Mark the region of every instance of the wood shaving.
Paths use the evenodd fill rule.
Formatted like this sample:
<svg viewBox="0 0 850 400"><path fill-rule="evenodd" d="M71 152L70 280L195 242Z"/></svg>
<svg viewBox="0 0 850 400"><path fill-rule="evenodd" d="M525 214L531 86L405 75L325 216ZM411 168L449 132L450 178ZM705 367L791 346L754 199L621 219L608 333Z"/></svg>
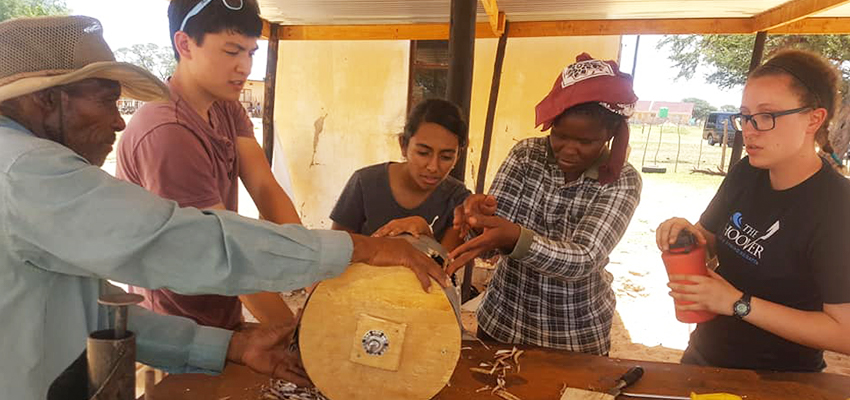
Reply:
<svg viewBox="0 0 850 400"><path fill-rule="evenodd" d="M470 371L488 375L495 376L495 388L488 385L478 389L476 393L489 390L491 394L506 400L522 400L506 390L506 377L509 372L513 370L520 371L520 366L519 359L524 351L519 350L515 347L510 350L496 350L493 362L481 362L478 367L471 367ZM491 367L489 370L485 367Z"/></svg>
<svg viewBox="0 0 850 400"><path fill-rule="evenodd" d="M523 400L518 397L503 389L501 389L493 393L497 396L507 400Z"/></svg>
<svg viewBox="0 0 850 400"><path fill-rule="evenodd" d="M263 388L261 400L329 400L324 396L316 388L301 388L292 383L281 380L270 380L270 387L265 387Z"/></svg>
<svg viewBox="0 0 850 400"><path fill-rule="evenodd" d="M489 375L493 375L492 374L491 370L475 367L471 367L469 371L481 373Z"/></svg>

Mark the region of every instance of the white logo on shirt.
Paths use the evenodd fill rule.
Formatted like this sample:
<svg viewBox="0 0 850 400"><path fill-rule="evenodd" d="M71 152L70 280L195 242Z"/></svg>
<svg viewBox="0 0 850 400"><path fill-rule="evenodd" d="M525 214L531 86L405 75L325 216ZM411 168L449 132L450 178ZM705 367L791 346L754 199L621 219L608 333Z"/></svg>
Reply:
<svg viewBox="0 0 850 400"><path fill-rule="evenodd" d="M775 234L780 228L780 223L778 220L768 228L764 234L752 226L743 222L742 212L735 212L730 218L730 222L724 227L723 237L726 243L738 254L752 263L757 264L762 257L764 246L760 243L765 241Z"/></svg>

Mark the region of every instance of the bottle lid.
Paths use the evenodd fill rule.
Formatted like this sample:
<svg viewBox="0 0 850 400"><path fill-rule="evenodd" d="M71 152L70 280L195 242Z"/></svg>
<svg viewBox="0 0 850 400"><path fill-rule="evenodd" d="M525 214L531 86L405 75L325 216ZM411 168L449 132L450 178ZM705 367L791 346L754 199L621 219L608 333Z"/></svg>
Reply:
<svg viewBox="0 0 850 400"><path fill-rule="evenodd" d="M670 245L669 250L672 253L688 253L693 250L697 247L696 239L693 234L685 230L682 230L677 237L676 242Z"/></svg>

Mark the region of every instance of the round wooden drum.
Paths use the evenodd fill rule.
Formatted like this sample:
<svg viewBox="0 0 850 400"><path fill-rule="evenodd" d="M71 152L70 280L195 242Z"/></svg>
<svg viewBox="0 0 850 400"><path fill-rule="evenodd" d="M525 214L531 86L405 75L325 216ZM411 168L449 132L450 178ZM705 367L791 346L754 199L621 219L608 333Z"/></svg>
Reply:
<svg viewBox="0 0 850 400"><path fill-rule="evenodd" d="M405 267L376 267L360 263L352 265L340 276L323 282L314 290L307 303L301 319L298 340L304 367L317 388L331 400L385 399L430 399L444 387L452 375L460 354L461 330L457 312L446 293L433 280L431 293L426 293L413 273ZM445 253L434 240L407 238L419 249L434 257Z"/></svg>

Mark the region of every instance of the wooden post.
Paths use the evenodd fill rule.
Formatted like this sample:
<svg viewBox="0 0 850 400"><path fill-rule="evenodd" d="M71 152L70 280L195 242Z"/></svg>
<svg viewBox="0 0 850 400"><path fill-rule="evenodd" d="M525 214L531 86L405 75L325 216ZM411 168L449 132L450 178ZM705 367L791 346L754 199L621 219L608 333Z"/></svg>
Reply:
<svg viewBox="0 0 850 400"><path fill-rule="evenodd" d="M638 53L640 41L640 35L637 35L635 45L634 56L632 70L632 79L634 79L636 73L636 69L638 58Z"/></svg>
<svg viewBox="0 0 850 400"><path fill-rule="evenodd" d="M723 119L723 133L721 147L722 145L722 150L720 170L721 172L725 170L725 165L728 136L728 119ZM730 162L730 170L731 168L731 160ZM741 136L743 135L738 135Z"/></svg>
<svg viewBox="0 0 850 400"><path fill-rule="evenodd" d="M447 99L457 104L461 109L466 120L470 120L470 110L476 22L477 0L451 0L451 6L449 52L449 64L447 94ZM461 290L461 303L470 299L473 268L474 262L470 262L464 268L464 275ZM456 164L450 175L463 182L465 181L465 175L467 155L467 149L463 149L459 152Z"/></svg>
<svg viewBox="0 0 850 400"><path fill-rule="evenodd" d="M678 125L677 123L677 129L678 141L676 158L674 168L674 172L677 172L677 170L679 159L681 147L681 123L680 121Z"/></svg>
<svg viewBox="0 0 850 400"><path fill-rule="evenodd" d="M695 170L698 170L700 166L701 160L702 149L703 145L704 139L701 139L700 142L698 159Z"/></svg>
<svg viewBox="0 0 850 400"><path fill-rule="evenodd" d="M480 194L484 192L484 188L491 147L492 135L494 127L495 110L497 105L499 91L509 27L509 22L504 22L504 31L499 39L495 60L488 107L485 123L484 133L475 192Z"/></svg>
<svg viewBox="0 0 850 400"><path fill-rule="evenodd" d="M653 162L653 166L657 166L658 164L657 157L660 151L660 147L662 144L663 133L664 123L663 119L661 123L659 126L659 140L655 155L654 156Z"/></svg>
<svg viewBox="0 0 850 400"><path fill-rule="evenodd" d="M457 104L462 110L467 121L469 121L474 57L474 49L476 22L477 0L451 0L451 6L449 52L449 65L447 91L447 99ZM463 148L458 155L457 162L451 175L463 183L465 178L467 150Z"/></svg>
<svg viewBox="0 0 850 400"><path fill-rule="evenodd" d="M767 31L762 31L757 33L750 64L748 74L760 65L763 56L764 48L767 36ZM727 172L731 170L736 163L741 159L743 147L743 134L741 133L735 135L730 159L729 168Z"/></svg>
<svg viewBox="0 0 850 400"><path fill-rule="evenodd" d="M264 91L264 103L262 111L263 135L263 148L268 162L271 167L273 157L274 145L274 115L276 84L276 77L278 57L279 33L279 25L271 22L268 44L267 67Z"/></svg>
<svg viewBox="0 0 850 400"><path fill-rule="evenodd" d="M648 149L649 140L651 133L652 124L650 121L648 132L647 130L647 135L643 154L642 158L641 167L643 168L645 164L645 161L646 153Z"/></svg>
<svg viewBox="0 0 850 400"><path fill-rule="evenodd" d="M144 400L155 400L154 389L155 391L156 377L156 373L154 369L149 369L145 371L144 388Z"/></svg>

